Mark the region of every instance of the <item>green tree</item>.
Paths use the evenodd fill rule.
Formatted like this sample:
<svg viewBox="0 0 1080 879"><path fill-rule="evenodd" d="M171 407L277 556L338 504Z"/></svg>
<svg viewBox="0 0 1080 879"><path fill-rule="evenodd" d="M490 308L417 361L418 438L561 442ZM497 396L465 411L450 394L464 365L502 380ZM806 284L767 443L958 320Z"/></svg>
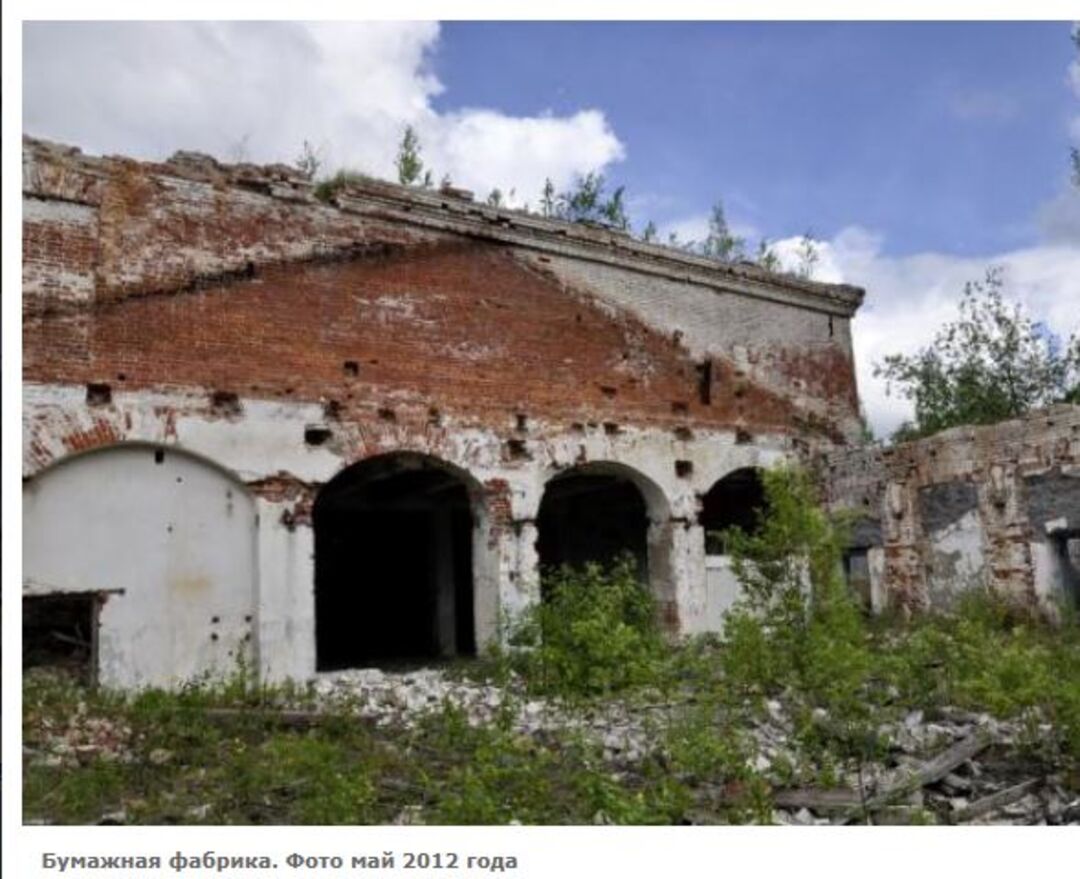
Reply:
<svg viewBox="0 0 1080 879"><path fill-rule="evenodd" d="M555 217L557 213L557 201L556 190L554 185L550 178L546 178L541 195L540 204L542 216L550 218Z"/></svg>
<svg viewBox="0 0 1080 879"><path fill-rule="evenodd" d="M795 271L797 277L804 280L812 280L820 259L820 252L818 244L811 232L807 232L801 238L798 246L797 255L798 261Z"/></svg>
<svg viewBox="0 0 1080 879"><path fill-rule="evenodd" d="M407 125L403 133L395 162L398 173L399 184L408 185L421 185L427 187L432 186L432 176L430 171L425 169L421 156L421 145L417 134L413 126Z"/></svg>
<svg viewBox="0 0 1080 879"><path fill-rule="evenodd" d="M601 204L601 197L605 181L602 175L592 172L582 176L578 176L572 189L563 193L558 197L556 211L560 218L575 222L588 221L598 221Z"/></svg>
<svg viewBox="0 0 1080 879"><path fill-rule="evenodd" d="M727 262L733 262L744 258L745 240L733 234L727 222L722 202L718 200L714 205L710 215L708 233L700 248L702 255L715 260Z"/></svg>
<svg viewBox="0 0 1080 879"><path fill-rule="evenodd" d="M655 243L658 239L658 230L656 225L651 219L644 228L641 236L641 240L646 243Z"/></svg>
<svg viewBox="0 0 1080 879"><path fill-rule="evenodd" d="M1074 336L1064 343L1028 316L1018 303L1007 301L1003 295L1004 280L1001 268L991 267L983 280L966 283L958 320L941 328L931 345L912 355L895 354L874 365L874 374L887 380L887 393L896 385L902 396L914 401L914 422L902 425L895 438L921 437L956 425L984 424L1021 416L1029 411L1060 401L1080 402L1080 337Z"/></svg>
<svg viewBox="0 0 1080 879"><path fill-rule="evenodd" d="M779 272L781 267L779 258L767 239L762 238L759 243L756 259L758 266L770 272Z"/></svg>
<svg viewBox="0 0 1080 879"><path fill-rule="evenodd" d="M554 200L553 217L573 222L593 222L623 230L629 228L629 219L626 212L624 200L625 188L620 186L610 196L605 198L605 188L606 182L604 176L596 172L590 172L583 176L578 176L572 189L562 193ZM545 185L545 199L549 194ZM546 201L542 201L546 214Z"/></svg>
<svg viewBox="0 0 1080 879"><path fill-rule="evenodd" d="M304 139L301 152L294 161L294 166L309 180L315 180L322 165L322 159L319 151L314 147L310 141Z"/></svg>
<svg viewBox="0 0 1080 879"><path fill-rule="evenodd" d="M625 209L624 198L625 186L619 186L607 201L601 204L599 211L601 217L611 226L624 231L629 228L629 219Z"/></svg>

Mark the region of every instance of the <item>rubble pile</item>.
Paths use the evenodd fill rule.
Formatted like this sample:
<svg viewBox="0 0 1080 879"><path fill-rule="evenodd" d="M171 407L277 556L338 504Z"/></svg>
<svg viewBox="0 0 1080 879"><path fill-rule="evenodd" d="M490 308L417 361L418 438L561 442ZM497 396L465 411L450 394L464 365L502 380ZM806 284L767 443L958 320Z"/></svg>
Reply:
<svg viewBox="0 0 1080 879"><path fill-rule="evenodd" d="M793 721L782 700L768 700L764 714L751 721L747 733L754 746L748 765L771 784L775 806L772 819L778 824L922 823L973 824L1080 824L1080 799L1075 782L1050 773L1030 755L1031 746L1053 734L1049 723L1006 721L949 707L928 712L914 711L877 729L876 759L856 769L838 770L835 788L790 787L790 768L806 763L794 736ZM564 732L583 732L602 747L605 758L623 775L652 751L663 726L685 716L686 706L612 702L574 713L547 701L516 696L504 704L507 692L497 686L453 679L437 668L398 673L369 669L321 675L314 685L320 710L348 709L380 726L413 726L426 711L438 710L446 701L463 711L468 722L477 725L492 724L501 710L513 710L515 730L525 735ZM703 809L696 814L703 822L728 795L706 785L700 790ZM828 715L819 709L813 715L816 722L828 725ZM511 680L509 692L522 682Z"/></svg>
<svg viewBox="0 0 1080 879"><path fill-rule="evenodd" d="M1054 751L1054 728L1035 715L1008 721L951 707L915 711L881 724L871 732L872 744L863 760L839 759L826 787L813 755L806 751L794 718L800 715L793 700L770 699L761 710L744 713L728 727L738 730L748 769L767 784L773 806L772 823L786 825L885 824L957 824L1080 825L1080 779L1046 756ZM699 708L692 699L653 702L612 700L573 706L527 695L522 679L512 676L505 686L457 678L441 669L428 668L402 672L367 669L320 674L305 692L295 692L260 707L203 708L209 718L265 713L272 722L303 728L347 715L380 729L414 729L426 718L450 705L470 724L477 727L509 722L516 733L536 738L581 735L598 746L614 777L641 784L643 760L652 756L664 761L665 734ZM142 756L127 722L98 716L82 701L61 721L43 718L34 736L23 740L26 764L59 769L72 768L98 760L129 762L142 758L158 765L172 761L174 755L160 748ZM687 817L691 824L721 821L725 807L737 805L740 792L720 779L685 778L698 803ZM810 721L827 730L833 721L824 710L813 709Z"/></svg>

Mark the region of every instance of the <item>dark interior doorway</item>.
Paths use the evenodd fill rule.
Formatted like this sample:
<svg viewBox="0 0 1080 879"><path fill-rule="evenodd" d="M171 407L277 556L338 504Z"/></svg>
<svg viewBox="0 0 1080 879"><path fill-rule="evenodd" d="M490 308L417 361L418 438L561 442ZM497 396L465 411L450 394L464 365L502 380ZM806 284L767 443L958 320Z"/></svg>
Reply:
<svg viewBox="0 0 1080 879"><path fill-rule="evenodd" d="M1073 530L1056 534L1052 538L1054 549L1057 555L1060 574L1060 586L1062 597L1067 606L1074 610L1080 610L1080 531Z"/></svg>
<svg viewBox="0 0 1080 879"><path fill-rule="evenodd" d="M353 465L325 486L318 496L313 513L315 538L316 665L321 670L476 654L473 617L472 522L469 495L465 482L434 459L410 455L391 455Z"/></svg>
<svg viewBox="0 0 1080 879"><path fill-rule="evenodd" d="M716 482L702 498L702 505L699 521L705 531L706 553L710 555L724 555L724 549L721 534L725 529L737 527L749 534L755 534L760 527L761 514L766 510L767 504L759 469L755 468L742 468L731 473Z"/></svg>
<svg viewBox="0 0 1080 879"><path fill-rule="evenodd" d="M627 553L636 559L639 576L643 583L648 580L647 553L648 518L645 500L636 485L629 479L618 474L570 471L551 479L545 490L538 516L538 549L542 571L565 565L579 567L590 562L608 565Z"/></svg>

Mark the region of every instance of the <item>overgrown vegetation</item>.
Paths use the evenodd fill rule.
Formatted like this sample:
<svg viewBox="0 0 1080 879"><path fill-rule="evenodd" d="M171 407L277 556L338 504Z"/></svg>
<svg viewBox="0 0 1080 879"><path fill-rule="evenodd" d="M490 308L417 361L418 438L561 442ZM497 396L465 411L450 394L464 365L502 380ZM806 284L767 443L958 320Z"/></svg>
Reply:
<svg viewBox="0 0 1080 879"><path fill-rule="evenodd" d="M619 185L609 192L607 178L596 170L576 176L568 188L560 193L550 178L546 179L539 196L537 210L540 216L563 221L596 225L629 233L646 243L661 243L657 225L651 219L635 234L627 208L625 186ZM749 262L775 274L785 270L772 244L762 237L755 252L749 253L745 239L734 234L728 224L722 200L712 206L705 236L700 240L682 240L675 231L668 234L665 246L723 263ZM323 156L309 141L305 141L293 164L305 177L315 182L314 197L327 203L347 186L374 179L369 175L353 169L341 169L326 178L318 176L323 164ZM398 183L428 189L434 187L434 171L424 163L420 138L414 126L405 125L394 160ZM803 279L812 279L820 258L818 242L808 233L800 239L796 265L789 273ZM533 212L529 202L517 205L517 192L512 189L507 193L497 186L492 188L484 200L485 205L499 209L512 207L525 213ZM443 175L439 187L446 189L454 186L449 175Z"/></svg>
<svg viewBox="0 0 1080 879"><path fill-rule="evenodd" d="M607 569L595 563L578 570L566 567L549 572L544 581L544 600L532 609L514 629L510 643L524 649L512 660L533 691L548 695L584 698L620 692L628 688L654 683L664 647L656 622L656 607L650 594L638 579L635 559L627 555Z"/></svg>
<svg viewBox="0 0 1080 879"><path fill-rule="evenodd" d="M991 423L1019 416L1057 401L1080 402L1080 335L1061 341L1045 325L1035 322L1018 303L1007 300L1004 294L1005 281L1001 268L990 268L983 280L966 284L958 319L942 327L930 345L911 355L894 354L875 365L875 375L886 378L889 391L894 387L914 404L914 420L903 425L895 435L896 440L926 436L953 426Z"/></svg>
<svg viewBox="0 0 1080 879"><path fill-rule="evenodd" d="M809 478L797 470L778 470L765 474L766 512L754 535L728 530L723 539L746 597L728 616L723 636L669 644L657 630L654 604L630 562L550 572L544 583L545 601L515 632L515 645L463 670L501 694L495 712L482 724L453 701L433 706L406 727L377 725L361 718L348 698L328 702L305 688L259 688L242 676L227 686L194 686L176 693L91 691L56 676L29 676L24 683L24 801L27 818L59 822L234 823L565 823L770 822L776 790L804 786L863 790L868 776L895 760L895 734L912 712L938 718L959 710L1014 723L1021 735L995 758L1059 780L1080 793L1080 634L1074 621L1052 629L1015 605L973 594L948 615L869 621L847 591L839 566L844 527L818 508ZM622 723L644 743L639 752L610 752L600 732ZM783 748L764 749L760 737L783 718ZM539 708L561 719L556 724L522 724ZM949 820L916 808L910 820Z"/></svg>

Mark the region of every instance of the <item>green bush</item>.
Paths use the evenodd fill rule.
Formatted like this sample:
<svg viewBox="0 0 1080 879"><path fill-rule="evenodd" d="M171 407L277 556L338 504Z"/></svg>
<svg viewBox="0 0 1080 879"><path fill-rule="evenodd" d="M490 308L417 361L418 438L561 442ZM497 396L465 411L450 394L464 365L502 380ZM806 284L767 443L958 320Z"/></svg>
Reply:
<svg viewBox="0 0 1080 879"><path fill-rule="evenodd" d="M581 568L562 567L547 574L542 583L543 600L528 613L512 638L512 643L527 648L522 655L527 679L534 690L566 696L590 696L607 694L656 681L664 647L656 622L656 608L646 586L637 579L635 560L626 556L609 567L591 563Z"/></svg>

